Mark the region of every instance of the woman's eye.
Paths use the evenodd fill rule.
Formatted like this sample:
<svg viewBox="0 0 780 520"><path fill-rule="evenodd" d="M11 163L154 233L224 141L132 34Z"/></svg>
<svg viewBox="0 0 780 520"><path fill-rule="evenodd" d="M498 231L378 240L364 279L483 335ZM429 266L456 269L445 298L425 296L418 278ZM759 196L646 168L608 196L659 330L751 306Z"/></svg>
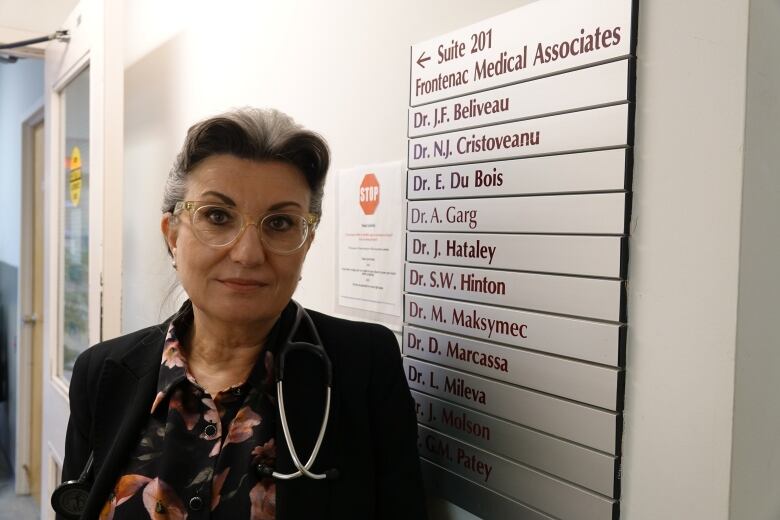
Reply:
<svg viewBox="0 0 780 520"><path fill-rule="evenodd" d="M232 219L232 215L227 211L223 209L219 208L209 208L206 212L206 217L209 223L216 225L223 225L229 223Z"/></svg>
<svg viewBox="0 0 780 520"><path fill-rule="evenodd" d="M292 228L294 225L293 219L289 216L285 215L277 215L273 216L267 220L267 225L271 230L276 231L286 231Z"/></svg>

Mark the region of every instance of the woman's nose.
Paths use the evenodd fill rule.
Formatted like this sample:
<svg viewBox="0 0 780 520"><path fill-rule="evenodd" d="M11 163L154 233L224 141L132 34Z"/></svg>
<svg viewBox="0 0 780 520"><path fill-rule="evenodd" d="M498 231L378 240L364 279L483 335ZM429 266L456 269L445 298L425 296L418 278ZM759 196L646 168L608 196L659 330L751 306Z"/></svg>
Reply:
<svg viewBox="0 0 780 520"><path fill-rule="evenodd" d="M234 261L243 265L250 266L261 264L265 262L266 258L266 252L260 236L260 231L257 223L249 223L246 227L231 248L229 256Z"/></svg>

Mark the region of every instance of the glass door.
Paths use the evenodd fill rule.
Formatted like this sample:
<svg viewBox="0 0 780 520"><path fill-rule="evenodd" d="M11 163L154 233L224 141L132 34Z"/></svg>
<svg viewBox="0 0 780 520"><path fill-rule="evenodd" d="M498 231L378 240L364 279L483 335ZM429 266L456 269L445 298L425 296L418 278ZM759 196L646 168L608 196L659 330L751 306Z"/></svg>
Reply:
<svg viewBox="0 0 780 520"><path fill-rule="evenodd" d="M66 85L60 94L61 102L60 111L63 117L60 148L61 152L59 194L63 217L60 238L61 279L60 288L60 350L57 357L56 374L69 382L76 357L90 344L90 287L89 283L90 263L90 172L89 84L90 71L88 65Z"/></svg>

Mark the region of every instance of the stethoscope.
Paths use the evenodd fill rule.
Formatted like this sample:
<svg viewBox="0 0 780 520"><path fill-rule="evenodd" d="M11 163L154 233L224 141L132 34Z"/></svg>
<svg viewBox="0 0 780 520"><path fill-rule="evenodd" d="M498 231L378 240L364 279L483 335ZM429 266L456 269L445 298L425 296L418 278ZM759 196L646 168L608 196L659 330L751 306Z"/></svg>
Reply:
<svg viewBox="0 0 780 520"><path fill-rule="evenodd" d="M304 476L317 480L338 478L338 470L331 469L319 474L311 471L318 455L324 438L330 413L332 376L332 366L321 339L311 317L299 303L293 300L296 310L294 322L286 339L282 344L279 354L275 361L275 378L280 419L285 440L292 460L297 470L293 473L286 474L277 472L270 465L262 463L255 465L254 470L259 478L274 478L282 480L291 480ZM298 349L316 355L324 368L326 389L324 413L317 439L308 460L303 465L293 444L285 411L283 384L287 354ZM89 455L88 460L78 479L62 483L54 491L51 498L51 503L55 512L67 520L79 520L85 508L91 485L89 481L94 459L94 452ZM293 341L293 337L300 327L302 322L306 323L314 339L314 343L302 341Z"/></svg>
<svg viewBox="0 0 780 520"><path fill-rule="evenodd" d="M317 474L310 471L318 455L325 433L329 417L331 400L332 366L329 358L324 349L322 341L310 316L299 303L292 300L296 308L295 320L288 336L282 346L276 360L275 374L279 414L286 443L293 462L298 471L288 474L279 473L266 464L258 464L255 468L258 476L269 477L284 480L289 480L305 476L316 480L329 479L334 479L338 477L338 471L334 469L327 470L325 473ZM307 351L319 358L325 371L325 383L326 387L325 408L321 425L315 445L306 464L302 464L292 441L286 416L283 389L286 355L295 350ZM299 329L302 320L306 322L316 342L312 343L302 341L294 342L292 337Z"/></svg>

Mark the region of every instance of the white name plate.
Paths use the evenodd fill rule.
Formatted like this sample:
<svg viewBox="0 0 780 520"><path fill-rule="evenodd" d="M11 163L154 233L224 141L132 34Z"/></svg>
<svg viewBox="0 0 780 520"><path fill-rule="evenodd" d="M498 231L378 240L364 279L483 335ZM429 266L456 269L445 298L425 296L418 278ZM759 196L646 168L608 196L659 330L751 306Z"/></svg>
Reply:
<svg viewBox="0 0 780 520"><path fill-rule="evenodd" d="M437 332L405 325L402 336L403 350L405 355L498 380L612 410L618 410L618 388L621 373L618 368L600 366L524 350Z"/></svg>
<svg viewBox="0 0 780 520"><path fill-rule="evenodd" d="M611 497L615 498L616 457L599 452L540 433L418 392L413 391L417 413L418 423L428 426L457 439L495 454L509 458Z"/></svg>
<svg viewBox="0 0 780 520"><path fill-rule="evenodd" d="M411 46L410 104L414 106L446 98L496 87L628 55L631 51L631 2L624 0L604 0L597 2L583 2L575 0L548 0L534 3Z"/></svg>
<svg viewBox="0 0 780 520"><path fill-rule="evenodd" d="M543 78L409 109L409 138L451 131L574 110L624 102L629 101L628 82L629 67L628 59L618 61Z"/></svg>
<svg viewBox="0 0 780 520"><path fill-rule="evenodd" d="M624 147L628 145L628 105L624 104L551 116L412 139L408 142L408 164L410 168L415 168L504 159L606 148Z"/></svg>
<svg viewBox="0 0 780 520"><path fill-rule="evenodd" d="M539 233L602 234L622 234L626 231L625 212L626 195L622 193L597 193L599 194L559 195L525 197L415 201L409 201L407 212L407 231L433 231Z"/></svg>
<svg viewBox="0 0 780 520"><path fill-rule="evenodd" d="M550 516L530 508L518 502L467 479L426 459L420 459L422 473L427 496L439 496L472 513L482 520L556 520Z"/></svg>
<svg viewBox="0 0 780 520"><path fill-rule="evenodd" d="M407 380L411 389L425 393L463 405L484 413L492 415L612 454L616 451L616 428L618 416L615 412L599 409L518 387L421 361L405 356L403 360Z"/></svg>
<svg viewBox="0 0 780 520"><path fill-rule="evenodd" d="M617 278L623 278L622 268L627 260L623 245L627 238L612 236L523 235L450 233L417 233L407 233L406 261L504 269L510 269Z"/></svg>
<svg viewBox="0 0 780 520"><path fill-rule="evenodd" d="M617 511L617 502L577 486L485 451L423 426L418 426L418 447L423 457L455 472L472 481L506 495L561 520L610 520Z"/></svg>
<svg viewBox="0 0 780 520"><path fill-rule="evenodd" d="M407 263L405 267L405 288L407 292L546 312L613 321L621 321L622 281L615 280L494 270Z"/></svg>
<svg viewBox="0 0 780 520"><path fill-rule="evenodd" d="M626 175L627 149L611 149L598 151L449 166L445 167L409 170L407 177L407 195L410 200L427 199L522 195L553 193L624 190L628 188Z"/></svg>
<svg viewBox="0 0 780 520"><path fill-rule="evenodd" d="M622 365L625 340L625 327L617 324L481 305L409 294L405 294L404 311L404 323L411 324L476 338L509 344L547 353L618 367Z"/></svg>

